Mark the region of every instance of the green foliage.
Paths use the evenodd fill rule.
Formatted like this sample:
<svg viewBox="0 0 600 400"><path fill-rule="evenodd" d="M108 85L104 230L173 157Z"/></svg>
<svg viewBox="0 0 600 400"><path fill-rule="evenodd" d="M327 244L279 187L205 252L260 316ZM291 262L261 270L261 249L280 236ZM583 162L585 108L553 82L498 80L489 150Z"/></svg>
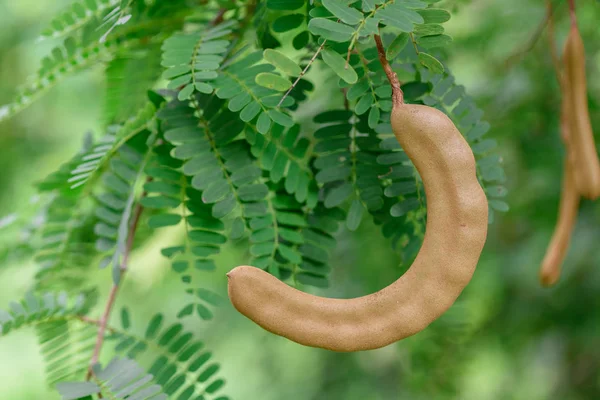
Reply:
<svg viewBox="0 0 600 400"><path fill-rule="evenodd" d="M218 76L217 70L223 60L222 54L226 52L230 42L222 38L233 32L230 28L236 24L230 21L214 28L190 33L178 33L165 40L162 49L162 65L167 68L163 74L163 78L170 80L166 88L173 89L181 88L178 95L179 100L188 100L195 91L202 93L210 93L214 90L210 82Z"/></svg>
<svg viewBox="0 0 600 400"><path fill-rule="evenodd" d="M103 368L98 364L93 366L92 382L87 381L83 382L62 382L57 385L57 389L62 396L62 400L67 400L90 399L92 394L108 398L115 399L164 400L168 399L167 395L163 393L161 387L158 385L150 383L153 377L149 374L146 374L142 368L133 360L115 358Z"/></svg>
<svg viewBox="0 0 600 400"><path fill-rule="evenodd" d="M96 0L86 0L84 1L76 1L58 16L52 20L49 27L42 32L42 36L47 37L57 37L66 35L82 27L94 19L100 18L106 14L110 9L115 7L121 3L121 0L103 0L99 2Z"/></svg>
<svg viewBox="0 0 600 400"><path fill-rule="evenodd" d="M126 255L130 238L131 221L136 202L138 186L145 175L145 167L151 155L151 148L154 142L156 134L137 136L127 144L120 146L111 160L106 172L102 176L103 187L95 196L98 206L96 210L96 216L99 221L95 224L94 231L97 237L96 248L104 257L99 266L103 268L112 263L113 282L118 283L121 275L122 263L126 262Z"/></svg>
<svg viewBox="0 0 600 400"><path fill-rule="evenodd" d="M359 2L278 0L238 2L222 1L201 5L187 0L159 1L79 0L53 21L45 37L65 36L64 43L43 60L40 70L19 91L14 101L0 110L0 120L18 113L60 80L76 72L99 64L105 66L106 89L102 137L87 136L79 153L37 185L45 200L38 224L25 224L30 243L14 245L35 254L40 267L32 289L35 293L54 288L80 293L100 283L90 278L96 269L112 265L112 289L99 319L83 318L90 308L83 299L71 307L63 296L29 294L24 303L13 303L11 313L0 314L2 335L20 326L36 325L50 380L66 399L117 398L229 399L219 393L225 380L216 376L220 368L202 342L178 322L164 328L162 313L152 317L144 335L134 333L127 309L121 312L121 328L111 325L109 317L132 251L146 243L161 228L174 234L170 244L159 243L160 250L182 282L186 298L176 317L218 321L224 295L207 284L206 273L216 271L215 258L227 243L244 249L247 262L301 289L330 287L330 257L342 232L355 231L370 217L408 265L423 242L426 217L425 195L420 176L392 134L389 121L392 108L391 89L372 36L381 34L386 44L385 55L401 78L405 101L437 107L452 118L476 154L478 176L495 211L507 210L501 158L494 153L495 141L483 137L489 128L482 113L442 63L444 48L451 40L442 26L451 16L434 1L401 1L365 0ZM120 356L104 367L93 365L90 381L83 382L93 352L101 350L104 334ZM324 88L312 94L314 69L325 73ZM311 102L331 90L334 95L316 109ZM14 253L12 244L0 252L0 257Z"/></svg>
<svg viewBox="0 0 600 400"><path fill-rule="evenodd" d="M312 208L317 199L314 195L309 197L310 193L317 190L313 182L313 172L309 166L310 140L305 137L300 137L300 125L295 125L288 129L276 124L267 135L259 134L255 125L247 124L244 132L246 139L251 145L252 155L258 159L260 166L264 171L268 171L271 182L278 184L283 180L285 191L290 194L294 194L297 202L308 202L308 206Z"/></svg>
<svg viewBox="0 0 600 400"><path fill-rule="evenodd" d="M95 300L95 296L81 294L70 300L66 293L62 292L57 294L48 293L41 295L37 295L30 292L26 296L22 302L10 302L10 311L0 311L0 335L4 336L14 330L25 327L38 326L56 321L74 319L78 316L85 315L94 304Z"/></svg>
<svg viewBox="0 0 600 400"><path fill-rule="evenodd" d="M173 271L180 274L182 282L189 287L185 290L191 297L191 302L182 308L177 316L182 317L195 313L203 319L212 319L213 315L211 308L221 303L220 296L207 289L188 288L196 283L198 273L215 271L216 267L213 258L220 250L220 246L227 240L223 233L225 227L224 223L212 215L211 206L203 204L201 192L192 187L191 179L181 171L182 161L170 155L175 148L167 142L154 147L154 154L145 172L151 179L143 186L147 194L140 202L144 207L156 211L148 220L149 228L156 229L183 224L184 242L180 245L162 248L161 253L172 260Z"/></svg>
<svg viewBox="0 0 600 400"><path fill-rule="evenodd" d="M383 205L383 190L381 186L379 176L385 174L386 170L377 164L377 159L380 141L373 130L366 126L366 118L361 120L352 112L344 110L324 112L316 116L315 121L323 124L315 133L315 138L319 140L315 148L319 155L314 165L319 171L316 176L316 180L325 187L324 204L327 208L336 207L347 202L351 204L347 217L346 226L351 230L356 230L360 224L363 216L367 211L378 211Z"/></svg>
<svg viewBox="0 0 600 400"><path fill-rule="evenodd" d="M94 256L94 247L88 240L93 234L92 229L93 223L89 217L89 203L83 194L82 187L71 189L68 181L71 175L71 171L83 163L87 153L98 147L88 137L81 151L73 159L66 163L56 172L51 174L43 181L39 183L40 192L51 192L52 198L48 206L44 222L40 229L40 243L36 256L36 260L40 267L37 277L36 286L40 289L51 289L57 283L64 288L80 286L85 280L85 275L80 272Z"/></svg>
<svg viewBox="0 0 600 400"><path fill-rule="evenodd" d="M110 124L125 121L143 107L147 101L147 91L152 88L162 72L162 68L160 64L161 53L159 44L151 44L143 48L122 52L108 63L106 70L106 95L104 111L104 120Z"/></svg>
<svg viewBox="0 0 600 400"><path fill-rule="evenodd" d="M233 112L239 112L239 118L246 123L256 119L256 126L259 133L264 134L268 132L272 124L276 124L286 127L290 127L294 124L291 117L277 107L281 99L280 93L287 89L268 88L258 84L255 79L260 73L272 73L275 68L270 64L262 63L263 55L261 51L256 51L225 67L214 83L216 90L215 94L218 98L228 100L228 108ZM289 107L291 99L282 106ZM239 57L240 53L233 57Z"/></svg>
<svg viewBox="0 0 600 400"><path fill-rule="evenodd" d="M52 200L43 195L31 198L24 208L18 212L9 214L0 218L0 266L5 266L22 261L32 256L36 250L39 241L40 231L47 216L48 206Z"/></svg>
<svg viewBox="0 0 600 400"><path fill-rule="evenodd" d="M142 337L129 332L131 328L131 319L127 309L122 309L121 314L121 329L116 329L108 339L115 342L115 351L133 359L146 360L150 361L148 372L154 377L154 382L162 387L165 394L174 398L201 398L209 400L225 400L229 398L220 394L225 382L222 378L217 377L221 365L214 361L212 352L206 349L204 343L195 339L193 333L185 331L183 325L178 322L165 327L164 315L157 314L151 318Z"/></svg>
<svg viewBox="0 0 600 400"><path fill-rule="evenodd" d="M165 19L163 13L168 13L169 7L158 4L153 7L141 9L134 18L138 24L128 28L115 29L109 37L103 38L98 27L98 21L86 24L72 36L67 37L63 44L53 49L50 54L43 59L37 74L29 78L27 83L21 86L16 97L12 103L0 107L0 121L21 111L60 81L74 73L101 63L108 63L117 57L131 54L138 51L147 52L148 47L163 41L166 35L179 27L183 21L183 16ZM121 79L138 79L137 71L130 71L130 75ZM96 0L87 0L88 4ZM170 6L176 5L177 1Z"/></svg>
<svg viewBox="0 0 600 400"><path fill-rule="evenodd" d="M27 327L34 327L36 331L46 363L46 371L47 379L50 384L67 379L80 379L89 364L87 354L93 350L96 333L96 329L88 324L83 322L79 318L87 314L96 301L96 296L94 292L82 293L70 300L65 292L37 295L29 292L21 303L11 302L9 311L0 311L0 337L6 335L12 331Z"/></svg>
<svg viewBox="0 0 600 400"><path fill-rule="evenodd" d="M126 181L132 178L128 166L137 161L135 150L126 145L139 134L149 127L154 119L155 105L149 103L130 120L119 127L113 127L113 132L95 143L90 139L86 141L80 153L38 185L41 191L52 193L53 197L46 212L45 221L41 229L41 240L36 260L41 265L37 277L37 287L41 289L53 288L56 283L62 288L74 288L82 285L87 274L86 270L98 255L97 251L108 251L114 247L115 239L119 237L122 249L126 232L125 225L119 235L119 225L127 222L132 203L128 204L123 197L123 186L129 186ZM102 177L108 189L96 195L97 205L90 197L96 189ZM105 256L105 263L121 254L122 250ZM99 236L99 241L95 244L90 241Z"/></svg>

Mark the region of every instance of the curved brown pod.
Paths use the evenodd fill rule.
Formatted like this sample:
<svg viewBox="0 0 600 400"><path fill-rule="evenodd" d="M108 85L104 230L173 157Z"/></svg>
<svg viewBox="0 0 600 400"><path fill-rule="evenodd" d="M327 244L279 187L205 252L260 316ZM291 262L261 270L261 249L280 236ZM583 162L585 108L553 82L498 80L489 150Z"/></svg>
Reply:
<svg viewBox="0 0 600 400"><path fill-rule="evenodd" d="M229 274L229 296L235 308L244 315L265 329L304 345L345 352L373 349L382 347L421 331L450 307L471 279L486 239L488 220L487 199L477 179L474 156L468 144L448 117L437 109L420 105L396 105L392 111L391 122L396 137L422 177L427 198L428 215L424 242L414 262L407 272L396 281L378 292L354 299L332 299L311 295L292 288L262 270L247 266L236 267Z"/></svg>
<svg viewBox="0 0 600 400"><path fill-rule="evenodd" d="M565 72L564 79L565 89L563 94L569 103L568 109L569 115L569 127L570 135L569 140L571 148L569 152L572 156L572 161L574 165L573 173L576 186L581 195L589 199L597 199L600 195L600 166L588 110L587 87L585 64L585 52L582 39L576 25L572 25L565 45L564 56Z"/></svg>
<svg viewBox="0 0 600 400"><path fill-rule="evenodd" d="M565 161L563 181L558 217L555 230L541 265L539 277L540 281L543 286L551 286L555 284L560 277L562 265L567 254L571 237L576 221L579 206L580 198L579 194L575 186L571 164L568 159Z"/></svg>

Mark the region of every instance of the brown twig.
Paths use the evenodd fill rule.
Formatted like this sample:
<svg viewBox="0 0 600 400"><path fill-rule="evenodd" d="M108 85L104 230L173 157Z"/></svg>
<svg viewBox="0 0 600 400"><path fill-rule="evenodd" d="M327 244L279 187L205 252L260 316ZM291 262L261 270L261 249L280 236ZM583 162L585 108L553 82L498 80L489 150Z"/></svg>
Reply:
<svg viewBox="0 0 600 400"><path fill-rule="evenodd" d="M251 21L253 16L254 16L257 5L257 1L255 0L250 0L247 2L246 9L246 14L243 19L239 25L240 27L240 31L244 31L246 27L250 24Z"/></svg>
<svg viewBox="0 0 600 400"><path fill-rule="evenodd" d="M210 25L215 26L224 21L224 14L226 13L227 9L225 8L221 8L218 12L214 19L210 22Z"/></svg>
<svg viewBox="0 0 600 400"><path fill-rule="evenodd" d="M344 99L344 106L345 110L349 110L349 102L347 98L348 88L341 88L341 91L343 95Z"/></svg>
<svg viewBox="0 0 600 400"><path fill-rule="evenodd" d="M279 108L285 99L291 92L297 84L302 77L303 77L324 47L327 41L325 39L323 42L312 57L307 65L293 83L291 87L288 90L283 96L277 105Z"/></svg>
<svg viewBox="0 0 600 400"><path fill-rule="evenodd" d="M98 361L103 344L108 321L115 302L119 287L123 279L119 279L118 283L114 284L110 291L104 311L98 323L98 327L99 327L93 354L90 363L86 377L87 381L91 378L93 373L92 368ZM143 210L143 206L138 201L133 214L127 239L122 261L120 267L120 276L123 277L127 269L129 257L132 248L135 235Z"/></svg>
<svg viewBox="0 0 600 400"><path fill-rule="evenodd" d="M404 104L403 93L396 73L392 69L386 57L386 53L380 36L376 34L374 37L378 52L379 59L389 81L392 88L392 100L394 106L398 106Z"/></svg>
<svg viewBox="0 0 600 400"><path fill-rule="evenodd" d="M535 46L542 35L547 25L549 24L553 14L553 9L552 5L551 0L547 0L551 7L547 8L548 11L525 46L511 55L506 60L504 64L506 68L510 68L517 60L525 54L531 51Z"/></svg>

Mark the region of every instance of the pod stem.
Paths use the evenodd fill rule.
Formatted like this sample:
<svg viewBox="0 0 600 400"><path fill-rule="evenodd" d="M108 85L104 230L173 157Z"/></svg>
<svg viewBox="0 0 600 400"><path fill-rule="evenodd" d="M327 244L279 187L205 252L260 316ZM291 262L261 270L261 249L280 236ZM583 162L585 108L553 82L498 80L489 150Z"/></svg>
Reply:
<svg viewBox="0 0 600 400"><path fill-rule="evenodd" d="M561 61L557 51L556 43L555 38L555 29L553 13L553 6L551 0L546 0L547 14L547 20L548 28L547 35L551 58L558 82L562 90L564 90L564 86L563 82L562 73Z"/></svg>
<svg viewBox="0 0 600 400"><path fill-rule="evenodd" d="M577 24L576 11L575 0L569 0L569 9L570 13L571 23L572 26L576 26Z"/></svg>
<svg viewBox="0 0 600 400"><path fill-rule="evenodd" d="M404 103L403 91L402 90L396 73L392 69L386 57L386 53L380 36L375 33L374 37L378 52L379 59L389 81L392 88L392 97L393 105L396 106L403 105Z"/></svg>
<svg viewBox="0 0 600 400"><path fill-rule="evenodd" d="M324 40L312 57L306 66L301 72L300 74L293 83L292 85L282 97L276 107L280 107L286 98L296 86L298 83L304 76L310 67L314 62L319 54L323 49L325 45L327 42L327 40Z"/></svg>

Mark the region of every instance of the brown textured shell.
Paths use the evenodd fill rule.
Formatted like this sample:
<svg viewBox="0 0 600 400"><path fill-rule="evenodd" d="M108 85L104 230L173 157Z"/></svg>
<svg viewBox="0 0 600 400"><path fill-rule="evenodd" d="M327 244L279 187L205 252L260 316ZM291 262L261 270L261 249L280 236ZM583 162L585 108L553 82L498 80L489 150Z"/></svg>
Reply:
<svg viewBox="0 0 600 400"><path fill-rule="evenodd" d="M450 307L471 279L486 239L488 220L487 199L476 177L475 161L471 149L449 118L437 109L420 105L402 105L394 107L391 119L393 130L399 142L418 170L424 182L428 206L428 215L425 238L421 249L410 269L395 282L376 293L353 299L330 299L307 294L288 286L269 274L255 267L239 266L229 273L229 296L236 309L265 329L304 345L345 352L373 349L382 347L421 331Z"/></svg>
<svg viewBox="0 0 600 400"><path fill-rule="evenodd" d="M582 196L592 200L600 197L600 163L596 149L588 108L584 45L578 29L574 24L571 28L565 44L564 56L565 70L564 78L565 90L564 95L568 102L570 141L571 146L569 153L574 164L573 175L576 187Z"/></svg>

